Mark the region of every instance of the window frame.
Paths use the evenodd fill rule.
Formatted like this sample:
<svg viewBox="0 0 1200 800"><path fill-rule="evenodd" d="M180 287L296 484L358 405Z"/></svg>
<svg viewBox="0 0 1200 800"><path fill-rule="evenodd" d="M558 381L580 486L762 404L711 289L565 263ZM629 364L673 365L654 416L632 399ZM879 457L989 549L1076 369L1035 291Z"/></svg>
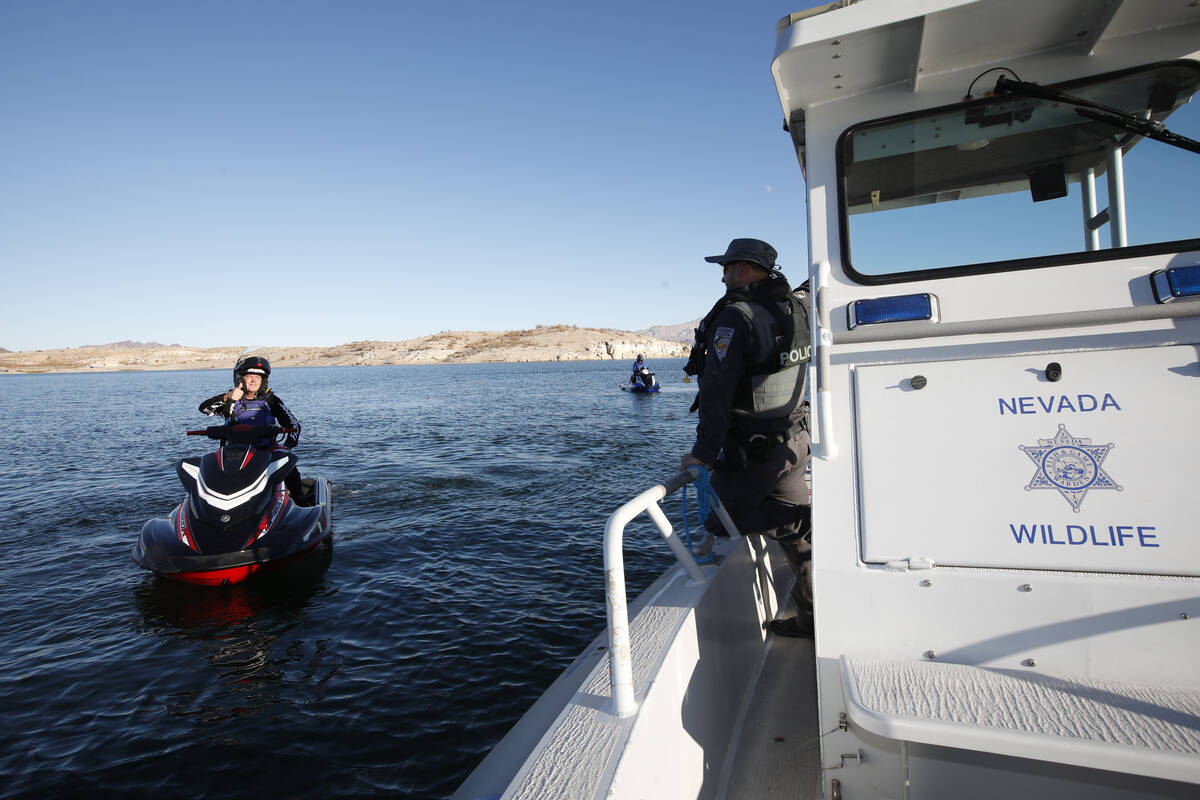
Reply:
<svg viewBox="0 0 1200 800"><path fill-rule="evenodd" d="M983 98L861 121L847 127L837 139L835 150L837 179L838 219L842 266L846 275L856 283L864 285L882 285L949 278L1141 257L1166 253L1180 253L1200 250L1200 237L1189 238L1121 247L1112 247L1038 256L878 274L861 273L854 268L851 252L846 176L844 170L846 144L855 131L867 125L885 125L909 119L937 115L995 103L995 97ZM1185 65L1200 74L1200 62L1190 59L1173 59L1048 85L1048 87L1070 93L1071 89L1117 79L1128 75L1172 66ZM1192 97L1191 102L1200 102L1200 89Z"/></svg>

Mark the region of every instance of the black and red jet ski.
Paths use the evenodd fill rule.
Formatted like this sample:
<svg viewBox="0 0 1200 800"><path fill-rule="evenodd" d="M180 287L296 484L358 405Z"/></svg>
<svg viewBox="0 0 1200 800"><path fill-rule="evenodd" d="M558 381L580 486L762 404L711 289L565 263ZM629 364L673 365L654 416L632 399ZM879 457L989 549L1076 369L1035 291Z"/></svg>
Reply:
<svg viewBox="0 0 1200 800"><path fill-rule="evenodd" d="M286 430L278 426L216 425L188 433L221 441L219 449L202 457L183 458L177 465L177 473L188 494L166 519L153 519L145 524L131 555L136 564L165 577L196 584L217 585L237 583L301 559L321 546L332 535L330 486L326 478L304 479L304 498L293 498L284 485L284 477L296 466L296 457L288 450L260 446Z"/></svg>

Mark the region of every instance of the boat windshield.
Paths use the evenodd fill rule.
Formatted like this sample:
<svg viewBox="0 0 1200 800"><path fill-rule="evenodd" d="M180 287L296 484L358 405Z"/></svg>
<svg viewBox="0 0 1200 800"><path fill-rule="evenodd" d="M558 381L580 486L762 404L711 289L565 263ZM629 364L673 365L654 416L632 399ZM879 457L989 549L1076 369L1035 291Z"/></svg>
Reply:
<svg viewBox="0 0 1200 800"><path fill-rule="evenodd" d="M1149 140L1114 121L1062 99L1051 100L1016 94L1004 94L941 108L853 125L838 142L843 255L850 275L867 284L972 272L987 272L1100 259L1145 252L1173 252L1200 248L1200 217L1195 213L1196 187L1200 185L1200 155L1161 141ZM1200 84L1200 63L1179 60L1045 88L1162 124L1172 133L1200 140L1200 103L1189 103Z"/></svg>

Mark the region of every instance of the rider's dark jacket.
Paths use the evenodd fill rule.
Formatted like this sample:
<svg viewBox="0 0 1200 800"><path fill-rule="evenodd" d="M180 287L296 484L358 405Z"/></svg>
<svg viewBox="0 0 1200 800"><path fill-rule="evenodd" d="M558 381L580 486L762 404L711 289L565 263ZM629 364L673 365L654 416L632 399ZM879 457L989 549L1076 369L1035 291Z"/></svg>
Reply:
<svg viewBox="0 0 1200 800"><path fill-rule="evenodd" d="M744 440L757 434L783 437L807 425L807 408L804 404L806 366L810 355L807 300L793 294L782 274L774 273L769 278L727 293L701 322L692 358L686 370L700 376L698 434L691 454L707 464L713 464L728 439Z"/></svg>
<svg viewBox="0 0 1200 800"><path fill-rule="evenodd" d="M253 400L242 399L237 401L227 400L224 392L206 400L198 406L201 413L208 415L220 415L233 424L272 425L294 429L292 433L286 434L284 446L290 449L298 444L301 425L288 409L280 398L270 388L266 388Z"/></svg>

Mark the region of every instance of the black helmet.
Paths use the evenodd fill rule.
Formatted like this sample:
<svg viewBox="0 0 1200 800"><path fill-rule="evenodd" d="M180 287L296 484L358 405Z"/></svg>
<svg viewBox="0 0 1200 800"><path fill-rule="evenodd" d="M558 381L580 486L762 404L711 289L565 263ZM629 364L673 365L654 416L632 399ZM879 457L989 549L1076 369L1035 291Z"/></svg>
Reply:
<svg viewBox="0 0 1200 800"><path fill-rule="evenodd" d="M643 359L643 355L641 354L637 354L636 359L636 361L642 361Z"/></svg>
<svg viewBox="0 0 1200 800"><path fill-rule="evenodd" d="M258 356L247 356L239 359L234 369L234 380L236 385L245 374L256 374L262 376L263 388L267 385L271 369L269 361L265 358Z"/></svg>

